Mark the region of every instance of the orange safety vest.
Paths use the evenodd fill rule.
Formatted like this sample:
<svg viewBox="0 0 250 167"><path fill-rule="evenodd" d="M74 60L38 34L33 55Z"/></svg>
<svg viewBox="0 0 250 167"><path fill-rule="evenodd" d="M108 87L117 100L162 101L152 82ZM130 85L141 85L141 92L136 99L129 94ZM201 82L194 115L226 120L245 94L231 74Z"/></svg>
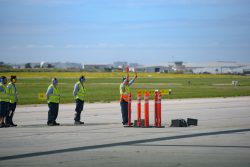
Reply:
<svg viewBox="0 0 250 167"><path fill-rule="evenodd" d="M128 102L129 95L131 91L129 86L125 85L125 91L123 91L122 86L123 86L121 83L120 88L120 101L124 100L124 101Z"/></svg>

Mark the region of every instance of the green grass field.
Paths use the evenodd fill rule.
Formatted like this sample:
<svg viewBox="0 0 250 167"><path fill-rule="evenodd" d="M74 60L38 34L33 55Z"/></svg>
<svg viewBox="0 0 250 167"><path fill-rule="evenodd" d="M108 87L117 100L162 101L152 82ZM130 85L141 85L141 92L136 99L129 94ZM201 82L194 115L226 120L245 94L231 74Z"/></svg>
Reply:
<svg viewBox="0 0 250 167"><path fill-rule="evenodd" d="M85 85L87 90L86 101L89 102L102 102L119 101L119 85L121 81L121 77L125 75L124 73L95 73L63 72L18 72L16 73L0 73L0 75L4 75L8 77L12 74L17 75L18 81L16 85L18 90L19 104L33 104L46 103L46 101L38 99L38 93L45 93L52 77L57 77L59 81L59 85L58 86L61 93L61 103L70 103L74 102L72 95L73 87L79 76L84 74L86 78L86 83ZM148 73L139 73L138 78L132 87L133 99L136 99L136 91L141 89L145 90L152 89L172 89L172 94L163 96L164 99L185 98L219 97L244 96L250 96L250 76L221 75L205 75L183 74L170 74ZM233 79L239 81L239 86L235 87L231 85ZM130 77L133 77L132 72Z"/></svg>

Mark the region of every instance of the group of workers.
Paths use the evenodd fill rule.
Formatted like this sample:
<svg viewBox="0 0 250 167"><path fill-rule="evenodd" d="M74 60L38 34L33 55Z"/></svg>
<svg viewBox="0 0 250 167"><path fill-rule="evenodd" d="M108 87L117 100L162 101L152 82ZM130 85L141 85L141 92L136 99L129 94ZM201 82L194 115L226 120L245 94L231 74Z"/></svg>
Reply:
<svg viewBox="0 0 250 167"><path fill-rule="evenodd" d="M7 85L7 78L4 76L3 75L0 79L0 128L7 127L12 127L17 126L17 125L13 123L13 118L16 106L18 100L17 97L17 93L15 84L17 79L15 75L14 77L13 74L10 78L10 81Z"/></svg>
<svg viewBox="0 0 250 167"><path fill-rule="evenodd" d="M59 91L57 87L58 83L58 79L53 77L52 82L49 86L46 93L46 97L48 102L49 111L48 112L48 118L47 125L50 126L55 126L60 125L60 124L56 122L57 116L58 116L58 112L60 100L60 95ZM80 76L79 80L74 86L73 95L75 99L76 104L75 111L74 124L77 125L82 125L85 123L81 121L81 113L83 110L84 103L86 91L84 84L85 80L85 78L84 76Z"/></svg>
<svg viewBox="0 0 250 167"><path fill-rule="evenodd" d="M0 128L7 127L13 127L18 125L13 123L13 118L16 107L17 102L18 102L16 85L15 84L17 80L16 76L12 75L10 78L10 81L7 85L7 78L4 76L1 77L0 84ZM47 126L56 126L61 125L56 121L58 114L60 99L60 93L58 89L58 78L53 78L47 90L46 95L47 100L49 109L48 114ZM83 110L86 91L84 84L85 82L85 76L80 76L79 80L75 83L73 93L75 100L76 105L75 110L74 125L82 125L85 123L81 121L81 113ZM120 102L122 117L122 125L128 125L128 97L131 91L130 87L134 82L137 77L137 72L133 79L129 81L129 75L128 70L126 76L122 78L122 82L120 85Z"/></svg>

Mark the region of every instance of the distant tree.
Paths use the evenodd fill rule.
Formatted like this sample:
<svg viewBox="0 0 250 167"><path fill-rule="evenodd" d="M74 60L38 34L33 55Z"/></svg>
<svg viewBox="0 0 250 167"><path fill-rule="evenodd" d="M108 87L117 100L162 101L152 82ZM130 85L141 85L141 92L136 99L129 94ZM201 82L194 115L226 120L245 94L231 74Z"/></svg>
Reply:
<svg viewBox="0 0 250 167"><path fill-rule="evenodd" d="M25 66L25 68L32 68L31 65L31 63L26 63Z"/></svg>
<svg viewBox="0 0 250 167"><path fill-rule="evenodd" d="M40 68L40 65L35 65L34 68Z"/></svg>
<svg viewBox="0 0 250 167"><path fill-rule="evenodd" d="M0 68L3 69L11 69L13 67L9 65L4 63L5 62L0 62Z"/></svg>
<svg viewBox="0 0 250 167"><path fill-rule="evenodd" d="M113 70L110 68L104 68L104 71L107 72L111 72Z"/></svg>
<svg viewBox="0 0 250 167"><path fill-rule="evenodd" d="M55 67L51 64L49 64L48 63L47 68L53 68Z"/></svg>

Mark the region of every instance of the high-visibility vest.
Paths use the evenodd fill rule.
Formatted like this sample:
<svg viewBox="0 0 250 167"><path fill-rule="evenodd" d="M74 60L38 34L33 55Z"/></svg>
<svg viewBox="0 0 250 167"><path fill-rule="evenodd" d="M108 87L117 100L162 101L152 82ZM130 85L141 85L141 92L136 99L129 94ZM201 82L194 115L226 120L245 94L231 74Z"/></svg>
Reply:
<svg viewBox="0 0 250 167"><path fill-rule="evenodd" d="M10 82L8 85L9 92L10 98L10 103L15 103L16 101L16 94L15 89L13 83Z"/></svg>
<svg viewBox="0 0 250 167"><path fill-rule="evenodd" d="M0 91L0 102L9 102L10 101L9 92L8 88L4 85L5 84L0 83L0 86L3 90L4 91Z"/></svg>
<svg viewBox="0 0 250 167"><path fill-rule="evenodd" d="M52 102L53 103L59 103L60 101L60 95L58 90L55 86L51 84L51 86L50 84L48 88L49 90L52 86L53 90L53 93L49 95L48 102L48 103Z"/></svg>
<svg viewBox="0 0 250 167"><path fill-rule="evenodd" d="M78 91L75 97L75 99L79 99L83 101L84 101L85 97L86 90L84 86L82 85L80 81L79 81L75 84L78 84Z"/></svg>
<svg viewBox="0 0 250 167"><path fill-rule="evenodd" d="M130 87L126 85L125 86L125 91L123 91L122 86L123 88L123 84L121 84L120 87L120 101L124 100L124 101L128 102L129 95L131 92Z"/></svg>

